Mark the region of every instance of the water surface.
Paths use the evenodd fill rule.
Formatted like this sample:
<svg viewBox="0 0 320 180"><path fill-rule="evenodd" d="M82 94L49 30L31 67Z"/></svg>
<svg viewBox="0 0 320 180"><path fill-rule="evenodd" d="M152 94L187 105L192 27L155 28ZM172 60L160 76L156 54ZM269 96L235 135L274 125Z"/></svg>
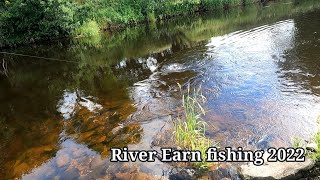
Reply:
<svg viewBox="0 0 320 180"><path fill-rule="evenodd" d="M170 130L169 120L181 115L181 97L177 83L194 87L201 86L207 101L204 106L208 112L203 119L208 123L207 136L221 146L242 147L249 149L264 149L270 147L291 146L291 138L296 136L308 139L316 130L317 117L320 111L320 64L319 60L320 50L320 3L316 1L301 1L270 4L264 7L257 6L174 19L168 22L150 25L143 25L113 34L103 34L99 37L61 41L48 44L32 45L3 51L32 56L32 57L7 54L0 55L7 66L7 71L1 73L0 86L0 173L4 179L19 177L23 179L63 179L118 178L130 175L139 178L154 176L175 179L192 175L192 171L157 161L152 163L109 163L109 147L127 147L131 149L159 149L156 142L164 129ZM227 177L237 179L236 164L224 164L208 175L217 178ZM47 59L37 58L33 56L52 58Z"/></svg>

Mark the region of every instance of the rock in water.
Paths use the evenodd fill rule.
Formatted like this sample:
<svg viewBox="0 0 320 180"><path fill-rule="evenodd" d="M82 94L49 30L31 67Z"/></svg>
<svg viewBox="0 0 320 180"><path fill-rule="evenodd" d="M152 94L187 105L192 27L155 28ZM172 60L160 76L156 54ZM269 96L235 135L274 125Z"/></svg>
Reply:
<svg viewBox="0 0 320 180"><path fill-rule="evenodd" d="M67 154L63 154L59 156L58 155L56 162L58 167L60 168L68 164L70 159L68 155Z"/></svg>
<svg viewBox="0 0 320 180"><path fill-rule="evenodd" d="M239 172L243 179L296 179L301 177L302 176L301 172L311 169L315 164L315 163L312 159L306 158L305 162L267 162L266 159L268 155L269 154L265 153L264 160L265 160L263 165L259 166L257 166L252 163L246 165L242 165L240 168L240 172Z"/></svg>
<svg viewBox="0 0 320 180"><path fill-rule="evenodd" d="M270 147L270 143L274 138L274 136L272 135L267 135L265 136L261 139L258 141L256 145L258 149L266 150L267 149Z"/></svg>

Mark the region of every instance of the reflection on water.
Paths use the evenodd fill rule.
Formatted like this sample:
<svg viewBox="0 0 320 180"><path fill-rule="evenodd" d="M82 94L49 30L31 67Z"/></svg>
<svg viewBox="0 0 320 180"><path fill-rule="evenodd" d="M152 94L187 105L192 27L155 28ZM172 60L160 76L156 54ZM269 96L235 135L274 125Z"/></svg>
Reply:
<svg viewBox="0 0 320 180"><path fill-rule="evenodd" d="M133 178L151 178L151 175L170 177L184 177L193 171L177 174L179 170L170 165L158 161L150 163L111 163L108 159L110 147L122 147L127 146L131 149L158 149L155 141L161 130L170 128L167 123L181 113L180 95L176 82L185 85L189 83L195 86L201 85L207 100L206 108L208 112L204 119L208 124L207 135L222 146L227 146L265 149L270 146L289 146L291 137L296 135L306 138L315 131L316 117L320 111L319 50L320 46L319 17L319 2L309 0L298 3L272 4L266 7L250 7L243 9L236 9L227 13L220 12L187 18L183 18L156 25L135 27L112 35L105 34L99 37L58 42L47 45L37 45L10 50L13 52L42 57L50 57L57 60L43 60L38 58L0 55L8 65L8 77L0 75L0 173L6 178L20 177L27 179L119 178L129 176ZM211 176L237 178L233 165L223 165L216 171L212 172Z"/></svg>
<svg viewBox="0 0 320 180"><path fill-rule="evenodd" d="M286 71L279 71L282 62L289 60L285 54L295 48L294 42L296 33L296 27L293 19L289 19L269 25L265 25L246 31L240 31L222 36L212 38L207 45L207 57L208 68L205 68L204 80L203 85L209 89L218 89L219 96L209 100L209 106L215 116L219 115L222 122L218 126L222 127L221 133L226 144L230 139L234 139L241 144L250 142L257 142L266 135L272 135L273 139L278 139L278 146L282 145L289 145L290 139L294 136L307 136L316 128L314 120L320 110L317 95L311 94L297 83L288 81L286 77ZM215 123L219 122L213 115L212 118L208 117L209 121ZM241 131L235 129L247 129L247 135L243 135ZM228 126L224 123L228 119Z"/></svg>

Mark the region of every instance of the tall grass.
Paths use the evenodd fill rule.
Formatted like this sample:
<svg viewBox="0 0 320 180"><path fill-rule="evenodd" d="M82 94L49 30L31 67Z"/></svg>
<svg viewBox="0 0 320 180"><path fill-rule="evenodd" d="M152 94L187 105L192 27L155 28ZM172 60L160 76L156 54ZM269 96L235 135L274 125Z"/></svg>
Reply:
<svg viewBox="0 0 320 180"><path fill-rule="evenodd" d="M174 132L176 144L182 148L188 150L197 150L201 152L202 156L202 162L195 162L194 164L198 167L203 168L207 168L209 164L205 161L206 157L206 153L207 149L211 146L211 140L205 136L206 128L205 130L206 123L202 120L201 116L205 114L205 112L201 104L205 101L205 97L201 93L199 88L198 90L194 89L191 93L190 86L188 86L186 95L182 93L182 103L184 110L184 116L183 120L179 118L174 124L175 131ZM181 92L182 92L182 88L180 84L178 84Z"/></svg>
<svg viewBox="0 0 320 180"><path fill-rule="evenodd" d="M316 146L315 148L315 152L311 153L310 156L313 159L318 162L320 162L320 116L318 117L317 128L318 130L316 134L313 136L312 140L313 144L314 142Z"/></svg>
<svg viewBox="0 0 320 180"><path fill-rule="evenodd" d="M318 162L320 162L320 131L318 131L314 136L314 141L316 145L316 147L315 152L311 154L311 158Z"/></svg>

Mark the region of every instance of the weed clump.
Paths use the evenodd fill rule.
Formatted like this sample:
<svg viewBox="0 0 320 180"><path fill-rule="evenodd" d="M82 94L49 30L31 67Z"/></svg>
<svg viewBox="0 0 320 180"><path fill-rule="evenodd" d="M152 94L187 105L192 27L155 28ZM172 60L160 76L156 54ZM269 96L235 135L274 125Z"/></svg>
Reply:
<svg viewBox="0 0 320 180"><path fill-rule="evenodd" d="M315 152L311 154L311 158L318 162L320 161L320 131L318 131L314 136L314 141L316 145L316 147Z"/></svg>
<svg viewBox="0 0 320 180"><path fill-rule="evenodd" d="M314 152L310 154L310 157L314 160L318 162L320 162L320 117L319 115L318 120L317 127L318 129L317 133L313 136L312 141L315 145L315 147Z"/></svg>
<svg viewBox="0 0 320 180"><path fill-rule="evenodd" d="M301 138L297 137L294 137L292 140L293 148L301 148L305 149L306 155L307 156L316 161L316 162L320 162L320 117L319 115L317 125L318 129L317 133L312 136L310 141L308 142L306 141L305 143ZM308 147L311 146L312 144L312 147Z"/></svg>
<svg viewBox="0 0 320 180"><path fill-rule="evenodd" d="M188 150L193 150L191 151L197 150L201 152L202 156L202 162L196 162L194 163L197 167L206 169L208 167L209 163L205 161L206 157L206 153L207 149L211 146L212 142L205 135L206 130L205 127L206 123L202 120L201 116L205 114L205 112L201 104L205 101L205 97L201 94L200 89L196 90L194 89L191 95L190 86L188 86L186 95L182 94L182 103L184 110L184 119L178 119L174 124L175 131L174 132L176 144L182 148ZM182 92L181 84L178 84L181 92Z"/></svg>

